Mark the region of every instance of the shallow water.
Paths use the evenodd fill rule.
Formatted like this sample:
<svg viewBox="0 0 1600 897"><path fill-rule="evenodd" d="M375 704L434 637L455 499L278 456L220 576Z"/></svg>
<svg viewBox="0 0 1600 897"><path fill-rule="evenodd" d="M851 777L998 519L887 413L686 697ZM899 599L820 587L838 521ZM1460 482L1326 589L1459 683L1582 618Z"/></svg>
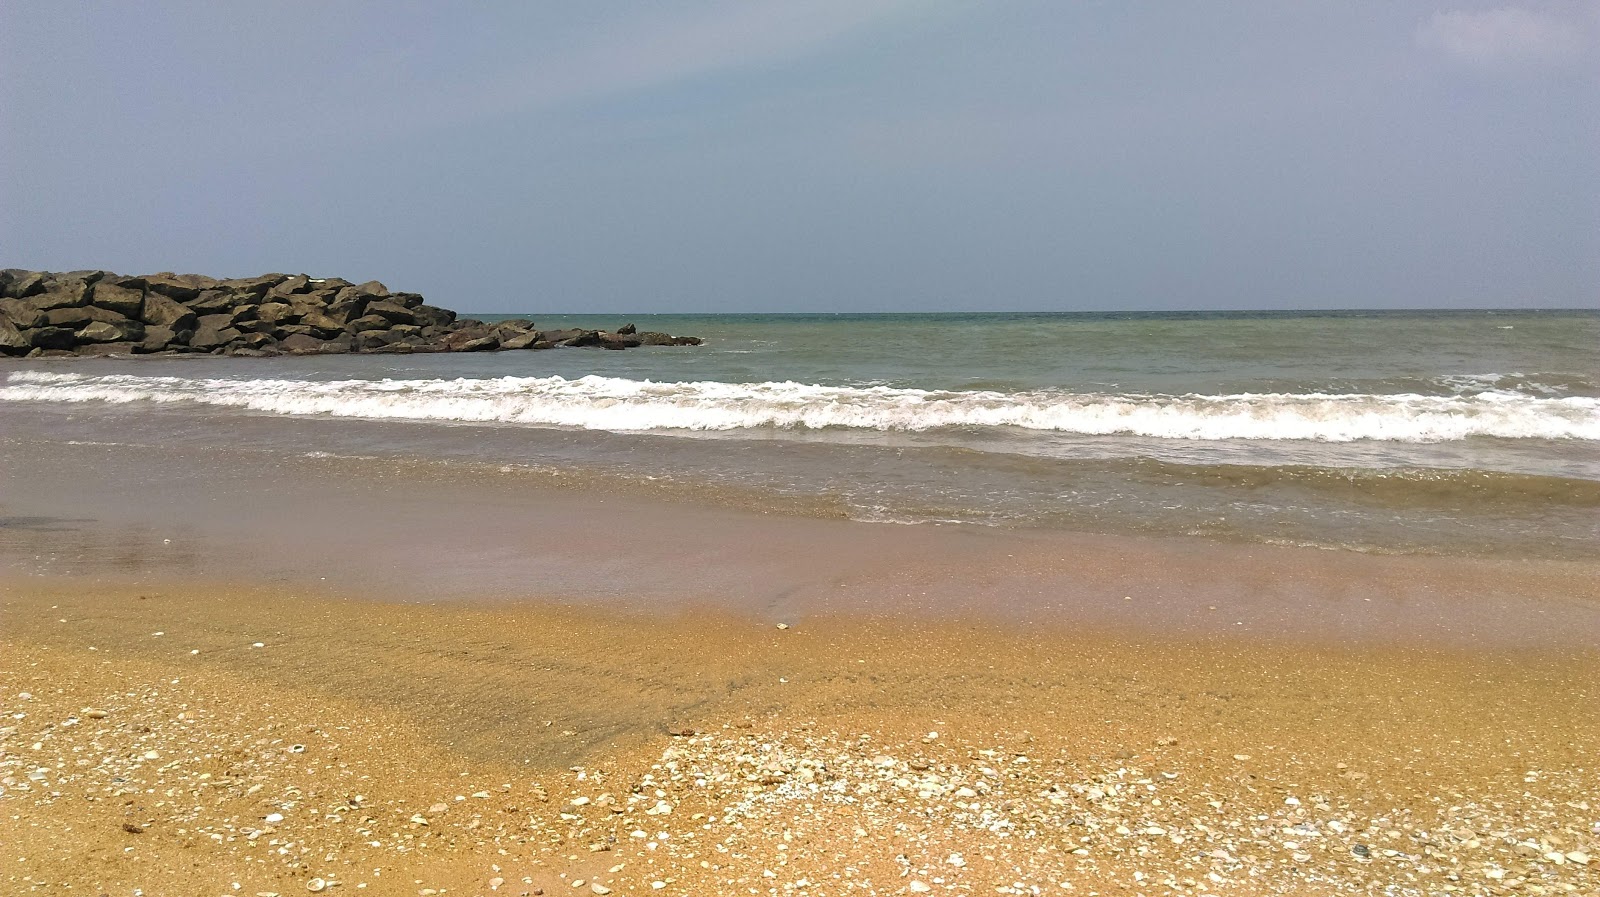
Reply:
<svg viewBox="0 0 1600 897"><path fill-rule="evenodd" d="M1583 312L1452 312L1446 313L704 316L634 318L640 328L705 336L702 348L273 359L143 358L115 361L5 362L0 368L0 440L25 432L30 440L259 447L287 459L308 453L498 465L556 474L677 487L751 506L893 523L951 522L1119 533L1182 534L1382 552L1587 557L1600 535L1600 314ZM622 319L537 316L540 326L616 326ZM369 419L379 426L333 426L340 419Z"/></svg>

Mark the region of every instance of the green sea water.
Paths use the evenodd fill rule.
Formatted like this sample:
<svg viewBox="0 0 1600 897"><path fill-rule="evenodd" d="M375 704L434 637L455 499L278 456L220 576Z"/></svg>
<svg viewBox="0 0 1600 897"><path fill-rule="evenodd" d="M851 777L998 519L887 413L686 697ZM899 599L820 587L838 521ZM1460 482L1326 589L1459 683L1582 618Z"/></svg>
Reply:
<svg viewBox="0 0 1600 897"><path fill-rule="evenodd" d="M1068 528L1303 544L1366 551L1590 557L1600 531L1600 312L1470 312L607 316L525 315L544 328L635 326L706 338L701 347L396 356L28 362L0 365L0 423L23 420L48 438L248 442L272 451L430 458L686 488L805 513L836 513L882 523Z"/></svg>

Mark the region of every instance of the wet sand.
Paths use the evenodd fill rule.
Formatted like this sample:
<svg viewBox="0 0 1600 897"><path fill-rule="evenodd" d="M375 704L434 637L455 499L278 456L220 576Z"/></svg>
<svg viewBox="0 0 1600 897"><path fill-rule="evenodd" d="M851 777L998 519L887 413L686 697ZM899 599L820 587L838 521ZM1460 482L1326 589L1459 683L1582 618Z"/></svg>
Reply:
<svg viewBox="0 0 1600 897"><path fill-rule="evenodd" d="M810 894L871 893L1294 894L1595 893L1600 849L1600 598L1596 564L1378 556L1190 540L867 524L739 510L675 495L568 486L518 472L307 457L290 469L252 462L249 452L10 446L0 486L0 879L5 893L292 894L320 889L379 894Z"/></svg>

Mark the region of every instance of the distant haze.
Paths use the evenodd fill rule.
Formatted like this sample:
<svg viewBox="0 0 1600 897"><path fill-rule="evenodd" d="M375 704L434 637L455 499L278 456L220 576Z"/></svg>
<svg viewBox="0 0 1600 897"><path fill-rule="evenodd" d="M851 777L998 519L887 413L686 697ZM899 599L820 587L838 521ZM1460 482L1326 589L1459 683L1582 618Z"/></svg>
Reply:
<svg viewBox="0 0 1600 897"><path fill-rule="evenodd" d="M955 2L951 0L764 0L465 4L393 2L101 3L0 1L0 266L246 275L272 271L378 280L475 312L1066 310L1360 307L1600 307L1600 2L1481 4L1449 2Z"/></svg>

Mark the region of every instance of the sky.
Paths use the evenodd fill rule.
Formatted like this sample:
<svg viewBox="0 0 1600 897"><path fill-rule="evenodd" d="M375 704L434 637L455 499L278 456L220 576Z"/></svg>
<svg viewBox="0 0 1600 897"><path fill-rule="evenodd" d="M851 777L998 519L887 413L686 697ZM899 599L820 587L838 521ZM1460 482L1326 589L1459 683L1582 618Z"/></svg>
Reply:
<svg viewBox="0 0 1600 897"><path fill-rule="evenodd" d="M0 0L0 266L248 276L271 271L377 280L466 312L720 312L1529 307L1600 307L1600 0L1521 4L1352 0L1197 3L905 0L670 0L452 4L412 2L128 3Z"/></svg>

